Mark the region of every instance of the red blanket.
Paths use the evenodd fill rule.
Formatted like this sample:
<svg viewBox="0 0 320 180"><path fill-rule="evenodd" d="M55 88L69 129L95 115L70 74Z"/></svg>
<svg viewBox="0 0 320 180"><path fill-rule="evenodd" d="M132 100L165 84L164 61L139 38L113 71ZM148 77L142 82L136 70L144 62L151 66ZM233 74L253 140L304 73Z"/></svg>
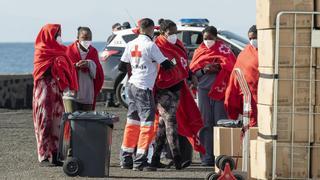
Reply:
<svg viewBox="0 0 320 180"><path fill-rule="evenodd" d="M78 90L78 85L76 79L76 71L71 61L66 55L66 47L61 45L56 41L55 36L61 27L59 24L46 24L40 31L36 39L35 45L34 60L34 68L33 75L35 84L43 75L50 67L51 69L51 73L52 77L58 81L59 90L63 91L67 86L72 90Z"/></svg>
<svg viewBox="0 0 320 180"><path fill-rule="evenodd" d="M251 45L247 45L245 49L240 53L235 64L234 68L239 68L242 72L244 76L250 90L252 99L251 100L251 107L252 109L250 115L250 127L257 126L257 88L259 79L258 62L258 52L256 48ZM243 94L241 90L235 74L236 73L232 72L227 90L226 89L225 105L229 118L233 119L237 119L239 115L243 113Z"/></svg>
<svg viewBox="0 0 320 180"><path fill-rule="evenodd" d="M158 75L156 81L156 87L159 88L163 89L168 88L180 82L186 78L188 77L188 72L186 68L187 58L186 50L185 49L182 42L179 40L177 40L176 44L172 44L166 40L165 36L159 35L161 36L158 36L155 42L161 51L162 52L166 52L165 56L171 61L176 64L173 68L169 70L165 70L161 67L159 68Z"/></svg>
<svg viewBox="0 0 320 180"><path fill-rule="evenodd" d="M179 134L187 137L189 141L192 145L194 149L195 150L202 153L204 155L205 151L204 147L200 144L199 133L200 131L204 126L201 114L195 101L193 98L192 94L186 83L184 83L184 84L180 91L180 96L179 103L176 115L177 120L178 124L178 130Z"/></svg>
<svg viewBox="0 0 320 180"><path fill-rule="evenodd" d="M178 131L181 136L186 136L192 145L195 150L205 154L205 148L200 144L199 137L199 131L204 127L202 118L199 110L194 100L190 90L184 81L182 88L181 88L180 92L180 97L178 107L176 114L178 125ZM170 44L170 46L167 41L164 37L160 36L156 39L156 43L160 49L163 54L170 59L174 58L178 61L187 59L186 51L181 41L178 40L175 45ZM184 65L184 62L180 63ZM182 69L186 72L186 69Z"/></svg>
<svg viewBox="0 0 320 180"><path fill-rule="evenodd" d="M230 75L231 72L235 63L236 59L235 55L232 52L230 48L221 41L216 41L216 43L209 49L206 47L204 43L203 43L195 50L193 58L189 66L192 72L195 72L199 70L204 68L207 65L213 63L219 63L222 69L221 70L218 74L215 81L212 86L210 91L208 95L213 99L217 100L221 100L224 98L225 94L225 90L226 90Z"/></svg>
<svg viewBox="0 0 320 180"><path fill-rule="evenodd" d="M94 80L93 79L94 85L94 97L93 108L95 108L96 98L100 91L102 87L104 80L104 75L102 67L99 61L98 54L97 50L94 47L90 46L89 49L89 51L86 58L84 59L89 59L93 61L96 65L97 69L96 70L96 76ZM82 60L77 45L78 41L77 41L67 47L67 54L68 56L71 60L73 64L75 64L81 60ZM84 69L79 69L84 72L88 72L88 68L82 68Z"/></svg>

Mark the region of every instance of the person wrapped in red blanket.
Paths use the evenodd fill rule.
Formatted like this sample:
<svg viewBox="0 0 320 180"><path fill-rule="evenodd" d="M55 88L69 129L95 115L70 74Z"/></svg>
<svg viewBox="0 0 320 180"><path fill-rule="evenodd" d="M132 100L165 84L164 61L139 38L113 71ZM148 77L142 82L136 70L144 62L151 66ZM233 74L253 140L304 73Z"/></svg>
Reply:
<svg viewBox="0 0 320 180"><path fill-rule="evenodd" d="M67 48L67 54L77 69L77 80L79 85L79 89L75 96L76 106L77 110L86 111L90 111L95 109L96 98L99 93L101 89L103 84L104 78L102 67L99 61L98 54L97 50L92 46L92 33L89 27L79 27L78 30L77 40L73 43Z"/></svg>
<svg viewBox="0 0 320 180"><path fill-rule="evenodd" d="M257 88L259 79L258 62L257 36L257 31L256 26L252 26L249 30L248 35L250 42L245 48L239 55L235 64L234 69L237 68L241 70L243 74L248 85L249 89L251 93L251 111L249 115L250 117L250 122L248 126L253 127L257 125ZM240 88L235 72L233 71L230 78L229 84L226 91L225 101L225 105L228 115L230 119L238 119L238 116L243 113L243 93Z"/></svg>
<svg viewBox="0 0 320 180"><path fill-rule="evenodd" d="M89 27L79 27L76 41L67 47L67 54L77 71L77 77L76 81L78 82L79 88L76 94L66 93L64 94L64 98L71 99L72 107L69 109L65 107L68 112L81 111L90 111L95 110L96 98L100 91L102 87L104 79L103 71L101 65L99 61L98 54L97 50L91 45L92 37L92 33ZM65 121L64 138L64 148L66 152L70 144L70 121ZM65 106L69 105L65 103Z"/></svg>
<svg viewBox="0 0 320 180"><path fill-rule="evenodd" d="M187 54L183 44L180 40L177 39L177 26L172 20L159 20L160 28L160 36L158 36L155 42L161 51L174 66L170 69L166 70L160 67L158 71L155 87L155 94L157 102L157 107L159 115L159 123L155 141L155 146L154 153L152 158L151 167L154 171L159 166L161 153L167 139L169 145L175 166L178 170L189 166L191 162L190 160L182 160L178 138L178 134L188 137L195 150L202 152L204 152L204 148L200 145L199 141L198 134L203 125L200 113L188 87L187 86L185 80L188 76L187 63Z"/></svg>
<svg viewBox="0 0 320 180"><path fill-rule="evenodd" d="M50 166L63 165L57 159L59 127L63 112L64 112L64 108L62 100L62 92L66 90L66 89L74 91L78 89L76 78L76 71L70 60L66 55L66 47L62 45L61 36L61 26L58 24L48 24L43 26L36 39L34 57L34 67L33 76L34 80L33 99L33 117L35 132L37 143L38 160L39 160L41 166Z"/></svg>
<svg viewBox="0 0 320 180"><path fill-rule="evenodd" d="M217 40L217 29L212 26L207 26L203 32L203 43L196 49L192 60L189 67L193 74L193 86L198 87L198 105L204 121L205 126L209 130L204 134L205 139L203 140L206 153L202 157L202 164L205 166L214 166L213 143L213 128L218 120L227 118L223 103L225 95L225 91L227 87L230 75L236 59L230 48L220 40Z"/></svg>

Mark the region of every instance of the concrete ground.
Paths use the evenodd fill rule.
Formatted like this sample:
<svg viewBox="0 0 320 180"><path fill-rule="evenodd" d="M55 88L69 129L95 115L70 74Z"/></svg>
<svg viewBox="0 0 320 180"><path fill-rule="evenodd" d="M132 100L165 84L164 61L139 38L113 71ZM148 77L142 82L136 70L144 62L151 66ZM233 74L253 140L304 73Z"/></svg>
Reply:
<svg viewBox="0 0 320 180"><path fill-rule="evenodd" d="M32 116L32 110L14 110L0 109L0 179L72 179L64 174L61 167L53 167L49 168L45 167L39 167L39 164L37 160L36 145ZM111 108L107 111L120 116L120 122L116 124L113 133L113 139L111 159L110 176L104 179L142 179L153 180L160 179L164 180L173 179L189 180L204 179L208 173L212 171L212 168L207 168L200 166L199 157L198 153L194 153L194 157L193 164L185 170L177 171L173 169L165 169L154 172L137 172L130 170L122 170L119 166L119 151L122 140L123 131L125 123L126 109L122 108ZM97 107L98 110L106 110L102 104ZM83 179L85 178L76 177L73 179Z"/></svg>

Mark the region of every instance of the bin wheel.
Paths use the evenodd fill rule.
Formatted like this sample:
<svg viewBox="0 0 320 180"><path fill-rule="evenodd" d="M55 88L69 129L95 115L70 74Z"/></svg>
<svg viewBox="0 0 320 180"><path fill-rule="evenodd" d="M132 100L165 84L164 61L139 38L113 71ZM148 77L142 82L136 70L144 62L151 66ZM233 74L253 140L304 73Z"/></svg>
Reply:
<svg viewBox="0 0 320 180"><path fill-rule="evenodd" d="M73 176L71 177L75 176L79 175L79 174L81 170L81 165L80 161L76 158L72 157L68 158L67 159L64 163L63 165L63 169L64 173L68 175L69 176Z"/></svg>
<svg viewBox="0 0 320 180"><path fill-rule="evenodd" d="M231 157L227 156L223 156L219 161L219 165L218 168L222 170L224 170L226 164L229 163L231 172L233 169L234 171L235 166L235 162L234 161Z"/></svg>
<svg viewBox="0 0 320 180"><path fill-rule="evenodd" d="M245 180L245 179L242 175L238 174L234 174L234 177L238 180Z"/></svg>
<svg viewBox="0 0 320 180"><path fill-rule="evenodd" d="M217 173L213 172L212 172L208 174L207 175L205 179L206 180L217 180L219 176Z"/></svg>
<svg viewBox="0 0 320 180"><path fill-rule="evenodd" d="M212 175L217 174L214 172L209 172L211 173L207 174L205 180L209 180Z"/></svg>
<svg viewBox="0 0 320 180"><path fill-rule="evenodd" d="M219 180L217 179L221 176L218 174L215 173L211 174L211 175L208 180Z"/></svg>
<svg viewBox="0 0 320 180"><path fill-rule="evenodd" d="M219 168L219 164L221 159L222 158L226 155L220 155L216 158L215 163L218 168Z"/></svg>

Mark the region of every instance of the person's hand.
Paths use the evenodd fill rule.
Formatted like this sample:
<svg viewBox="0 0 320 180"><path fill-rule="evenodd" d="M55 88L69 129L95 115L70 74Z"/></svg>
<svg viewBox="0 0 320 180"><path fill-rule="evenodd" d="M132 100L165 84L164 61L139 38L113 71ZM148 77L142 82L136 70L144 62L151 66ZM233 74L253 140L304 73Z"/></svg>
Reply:
<svg viewBox="0 0 320 180"><path fill-rule="evenodd" d="M203 68L203 72L206 74L212 74L213 72L213 64L209 64L205 65L205 67Z"/></svg>
<svg viewBox="0 0 320 180"><path fill-rule="evenodd" d="M80 60L80 61L76 63L76 67L81 68L88 67L88 60Z"/></svg>
<svg viewBox="0 0 320 180"><path fill-rule="evenodd" d="M203 69L204 73L209 74L211 74L219 72L221 69L221 67L219 63L215 63L211 64L207 64Z"/></svg>
<svg viewBox="0 0 320 180"><path fill-rule="evenodd" d="M221 66L220 63L214 63L212 67L213 67L212 70L215 74L216 73L220 71L221 70Z"/></svg>
<svg viewBox="0 0 320 180"><path fill-rule="evenodd" d="M190 89L197 89L198 84L198 80L196 76L194 74L193 76L192 74L191 79Z"/></svg>

